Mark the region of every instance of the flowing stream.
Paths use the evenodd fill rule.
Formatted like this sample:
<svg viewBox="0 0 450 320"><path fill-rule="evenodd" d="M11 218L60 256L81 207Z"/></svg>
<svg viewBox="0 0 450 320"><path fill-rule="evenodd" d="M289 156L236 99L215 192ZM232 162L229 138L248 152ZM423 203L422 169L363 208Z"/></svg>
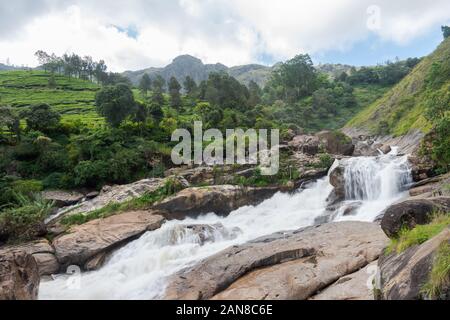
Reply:
<svg viewBox="0 0 450 320"><path fill-rule="evenodd" d="M259 237L281 231L295 230L315 223L317 219L326 215L332 215L334 221L352 220L373 221L386 207L405 196L406 186L411 182L410 173L406 156L397 156L395 148L390 154L377 157L363 157L344 160L345 168L344 172L346 199L336 211L331 213L327 209L327 199L333 189L328 177L324 178L293 194L277 193L271 198L256 206L248 206L239 208L226 217L219 217L212 213L193 219L188 218L182 221L168 221L159 229L146 234L113 253L104 266L99 271L70 275L59 275L53 280L42 281L40 288L40 299L158 299L164 292L166 278L178 271L230 246L244 243ZM355 207L351 215L344 212L351 206ZM200 232L191 226L203 225ZM332 169L340 164L336 161Z"/></svg>

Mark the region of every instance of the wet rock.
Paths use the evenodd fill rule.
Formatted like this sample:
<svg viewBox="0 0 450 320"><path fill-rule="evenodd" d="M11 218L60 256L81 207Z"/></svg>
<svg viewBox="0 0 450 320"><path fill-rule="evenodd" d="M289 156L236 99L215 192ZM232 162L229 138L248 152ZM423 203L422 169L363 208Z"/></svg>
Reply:
<svg viewBox="0 0 450 320"><path fill-rule="evenodd" d="M331 202L333 203L344 200L346 195L345 186L345 180L344 176L345 170L345 164L341 163L333 169L330 173L329 175L330 183L334 188L332 198L329 199L333 201Z"/></svg>
<svg viewBox="0 0 450 320"><path fill-rule="evenodd" d="M38 268L34 257L24 251L11 249L13 250L3 251L0 257L0 300L35 300L37 299L40 280Z"/></svg>
<svg viewBox="0 0 450 320"><path fill-rule="evenodd" d="M187 217L196 217L200 215L213 212L221 216L225 216L234 210L245 205L255 205L274 195L280 189L276 187L258 188L227 185L214 186L189 188L181 191L175 195L165 199L154 205L154 208L163 212L164 216L169 219L183 219Z"/></svg>
<svg viewBox="0 0 450 320"><path fill-rule="evenodd" d="M432 268L435 255L441 244L446 242L450 244L450 228L447 228L437 236L419 246L414 246L399 254L394 253L390 255L380 257L378 265L380 269L381 285L381 298L387 300L414 300L428 298L423 296L422 291L423 286L427 281Z"/></svg>
<svg viewBox="0 0 450 320"><path fill-rule="evenodd" d="M169 243L173 245L178 243L187 236L194 236L198 238L198 242L201 246L209 242L213 242L219 238L228 240L232 240L236 238L236 237L243 232L239 228L235 228L229 231L222 224L218 223L217 224L209 225L201 224L195 225L179 225L174 229Z"/></svg>
<svg viewBox="0 0 450 320"><path fill-rule="evenodd" d="M418 225L428 224L432 218L432 214L437 211L448 212L450 211L450 197L440 197L436 198L420 199L411 199L392 205L386 209L381 223L381 227L388 237L396 237L399 231L404 227L411 229Z"/></svg>
<svg viewBox="0 0 450 320"><path fill-rule="evenodd" d="M353 273L376 259L387 243L387 239L378 225L370 223L356 222L341 222L306 228L291 232L281 232L252 241L245 244L231 247L203 260L195 265L180 271L169 278L164 299L239 299L306 299L345 275Z"/></svg>
<svg viewBox="0 0 450 320"><path fill-rule="evenodd" d="M59 208L61 208L65 206L70 206L75 204L83 200L84 196L84 195L75 191L70 191L57 190L53 191L43 191L42 194L43 199L54 202L55 206Z"/></svg>
<svg viewBox="0 0 450 320"><path fill-rule="evenodd" d="M102 219L94 220L79 226L72 227L67 233L56 238L53 243L58 261L63 267L70 265L77 265L82 267L93 258L102 253L107 253L137 238L147 231L151 231L160 228L165 218L153 211L133 211L112 216Z"/></svg>
<svg viewBox="0 0 450 320"><path fill-rule="evenodd" d="M356 144L354 151L353 156L358 157L364 156L365 157L377 156L380 154L378 150L374 148L373 149L373 145L371 145L366 141L358 141Z"/></svg>

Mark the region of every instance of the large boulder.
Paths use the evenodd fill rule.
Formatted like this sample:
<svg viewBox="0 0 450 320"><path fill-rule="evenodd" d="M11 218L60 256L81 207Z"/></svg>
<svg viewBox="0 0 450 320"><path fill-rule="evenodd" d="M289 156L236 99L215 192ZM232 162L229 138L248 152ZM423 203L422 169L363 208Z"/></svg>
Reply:
<svg viewBox="0 0 450 320"><path fill-rule="evenodd" d="M55 274L59 272L60 267L55 255L55 251L47 239L43 239L35 241L6 248L3 250L14 250L23 251L33 256L36 261L40 275L50 275ZM2 255L4 251L0 249L0 255Z"/></svg>
<svg viewBox="0 0 450 320"><path fill-rule="evenodd" d="M4 250L0 256L0 300L33 300L37 299L40 279L39 274L38 267L33 256L23 251L11 249L12 250Z"/></svg>
<svg viewBox="0 0 450 320"><path fill-rule="evenodd" d="M393 205L387 208L381 221L381 226L386 235L392 238L397 236L400 230L404 227L411 229L417 225L421 225L429 223L433 217L432 214L437 211L448 212L450 211L450 197L436 197L438 198L418 199L410 199Z"/></svg>
<svg viewBox="0 0 450 320"><path fill-rule="evenodd" d="M380 257L379 262L381 293L381 298L387 300L413 300L427 298L423 296L422 289L428 279L433 266L434 258L441 245L446 242L450 244L450 228L446 228L440 234L419 246L414 246L399 254L395 253Z"/></svg>
<svg viewBox="0 0 450 320"><path fill-rule="evenodd" d="M330 183L334 188L332 195L329 202L331 203L335 203L344 200L346 196L345 181L345 176L344 178L345 170L345 166L341 161L329 174Z"/></svg>
<svg viewBox="0 0 450 320"><path fill-rule="evenodd" d="M179 225L174 228L169 238L170 244L174 245L179 243L184 240L187 236L192 237L196 237L198 240L198 244L203 245L209 242L214 242L218 238L222 239L231 240L235 239L243 231L238 228L232 230L228 230L220 223L211 225L201 224L183 225Z"/></svg>
<svg viewBox="0 0 450 320"><path fill-rule="evenodd" d="M289 147L293 148L295 150L308 155L315 155L319 153L320 149L319 150L320 141L318 137L309 135L298 135L300 136L296 136L288 143Z"/></svg>
<svg viewBox="0 0 450 320"><path fill-rule="evenodd" d="M428 157L423 157L415 155L411 155L413 156L409 156L408 160L410 164L411 168L411 173L414 181L417 182L427 179L434 176L434 163L427 158Z"/></svg>
<svg viewBox="0 0 450 320"><path fill-rule="evenodd" d="M64 268L70 265L77 265L85 269L91 270L99 267L104 260L106 254L119 247L137 238L146 232L160 228L164 220L162 216L153 211L133 211L91 221L82 225L73 227L65 234L56 238L53 243L58 261Z"/></svg>
<svg viewBox="0 0 450 320"><path fill-rule="evenodd" d="M352 156L355 148L353 144L352 139L343 133L338 131L322 131L317 134L321 144L327 153L337 155Z"/></svg>
<svg viewBox="0 0 450 320"><path fill-rule="evenodd" d="M377 258L387 243L387 239L378 225L370 223L358 222L341 222L306 228L295 231L278 233L255 240L242 245L233 246L205 259L193 266L180 271L169 278L164 297L166 299L258 299L307 299L315 293L333 283L341 277L355 272Z"/></svg>
<svg viewBox="0 0 450 320"><path fill-rule="evenodd" d="M258 188L229 185L220 185L218 186L198 187L188 188L181 191L175 195L167 198L160 202L154 205L154 209L163 211L164 216L169 219L183 219L187 217L196 217L200 215L213 212L221 216L225 216L234 210L246 205L255 205L270 197L280 190L276 187Z"/></svg>

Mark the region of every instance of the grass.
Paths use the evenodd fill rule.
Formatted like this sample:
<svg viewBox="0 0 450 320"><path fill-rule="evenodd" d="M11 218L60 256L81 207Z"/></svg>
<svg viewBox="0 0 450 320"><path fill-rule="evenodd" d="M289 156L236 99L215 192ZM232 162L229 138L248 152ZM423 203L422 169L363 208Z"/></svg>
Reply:
<svg viewBox="0 0 450 320"><path fill-rule="evenodd" d="M419 225L412 229L405 228L400 231L398 237L390 240L391 242L387 249L386 254L396 253L400 253L413 246L422 244L437 235L450 225L450 213L435 213L431 223L424 225Z"/></svg>
<svg viewBox="0 0 450 320"><path fill-rule="evenodd" d="M49 88L48 83L50 75L42 71L4 71L0 73L0 104L4 105L8 105L19 112L28 108L32 105L44 102L49 104L53 109L61 114L63 123L78 122L89 127L94 127L104 123L103 119L96 114L94 105L95 99L95 94L100 87L96 84L90 81L67 77L65 76L55 75L56 84L56 88Z"/></svg>
<svg viewBox="0 0 450 320"><path fill-rule="evenodd" d="M441 295L447 293L445 292L450 286L450 246L447 242L441 243L441 245L434 259L433 267L430 274L427 282L422 288L422 293L430 299L438 299Z"/></svg>
<svg viewBox="0 0 450 320"><path fill-rule="evenodd" d="M433 69L434 63L441 63L446 64L450 57L450 39L447 39L430 55L422 60L403 80L386 93L379 99L369 105L350 120L346 125L346 127L366 128L374 134L392 134L396 136L403 135L414 129L427 133L431 130L432 125L425 119L424 114L429 99L428 94L430 90L433 92L441 91L445 92L450 84L450 80L447 75L444 82L437 87L427 90L428 82L428 78Z"/></svg>

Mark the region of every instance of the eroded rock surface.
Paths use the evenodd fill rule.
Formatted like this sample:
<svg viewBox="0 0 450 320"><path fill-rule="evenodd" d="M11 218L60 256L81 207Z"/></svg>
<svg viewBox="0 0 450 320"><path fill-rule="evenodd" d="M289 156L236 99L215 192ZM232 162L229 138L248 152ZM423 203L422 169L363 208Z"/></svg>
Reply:
<svg viewBox="0 0 450 320"><path fill-rule="evenodd" d="M221 185L219 186L197 187L184 189L175 195L165 199L159 203L154 205L155 209L163 211L164 216L169 219L183 219L188 216L195 217L199 215L213 212L218 215L225 216L242 206L249 205L255 205L269 198L280 189L276 187L259 188L235 186L231 185Z"/></svg>
<svg viewBox="0 0 450 320"><path fill-rule="evenodd" d="M100 266L98 254L107 253L116 248L130 241L135 239L147 231L151 231L159 228L165 219L154 211L132 211L101 219L94 220L79 226L75 226L70 229L67 234L57 237L53 242L57 259L62 266L75 265L91 270ZM91 261L92 258L96 258L96 261Z"/></svg>
<svg viewBox="0 0 450 320"><path fill-rule="evenodd" d="M38 266L33 256L24 251L13 249L9 250L4 250L0 256L0 300L33 300L37 299L40 279L39 275Z"/></svg>
<svg viewBox="0 0 450 320"><path fill-rule="evenodd" d="M165 294L165 299L253 299L306 299L345 275L355 272L376 259L386 244L387 238L377 224L358 222L340 222L302 229L295 231L275 234L258 239L242 245L232 247L207 258L190 268L182 270L170 278Z"/></svg>

